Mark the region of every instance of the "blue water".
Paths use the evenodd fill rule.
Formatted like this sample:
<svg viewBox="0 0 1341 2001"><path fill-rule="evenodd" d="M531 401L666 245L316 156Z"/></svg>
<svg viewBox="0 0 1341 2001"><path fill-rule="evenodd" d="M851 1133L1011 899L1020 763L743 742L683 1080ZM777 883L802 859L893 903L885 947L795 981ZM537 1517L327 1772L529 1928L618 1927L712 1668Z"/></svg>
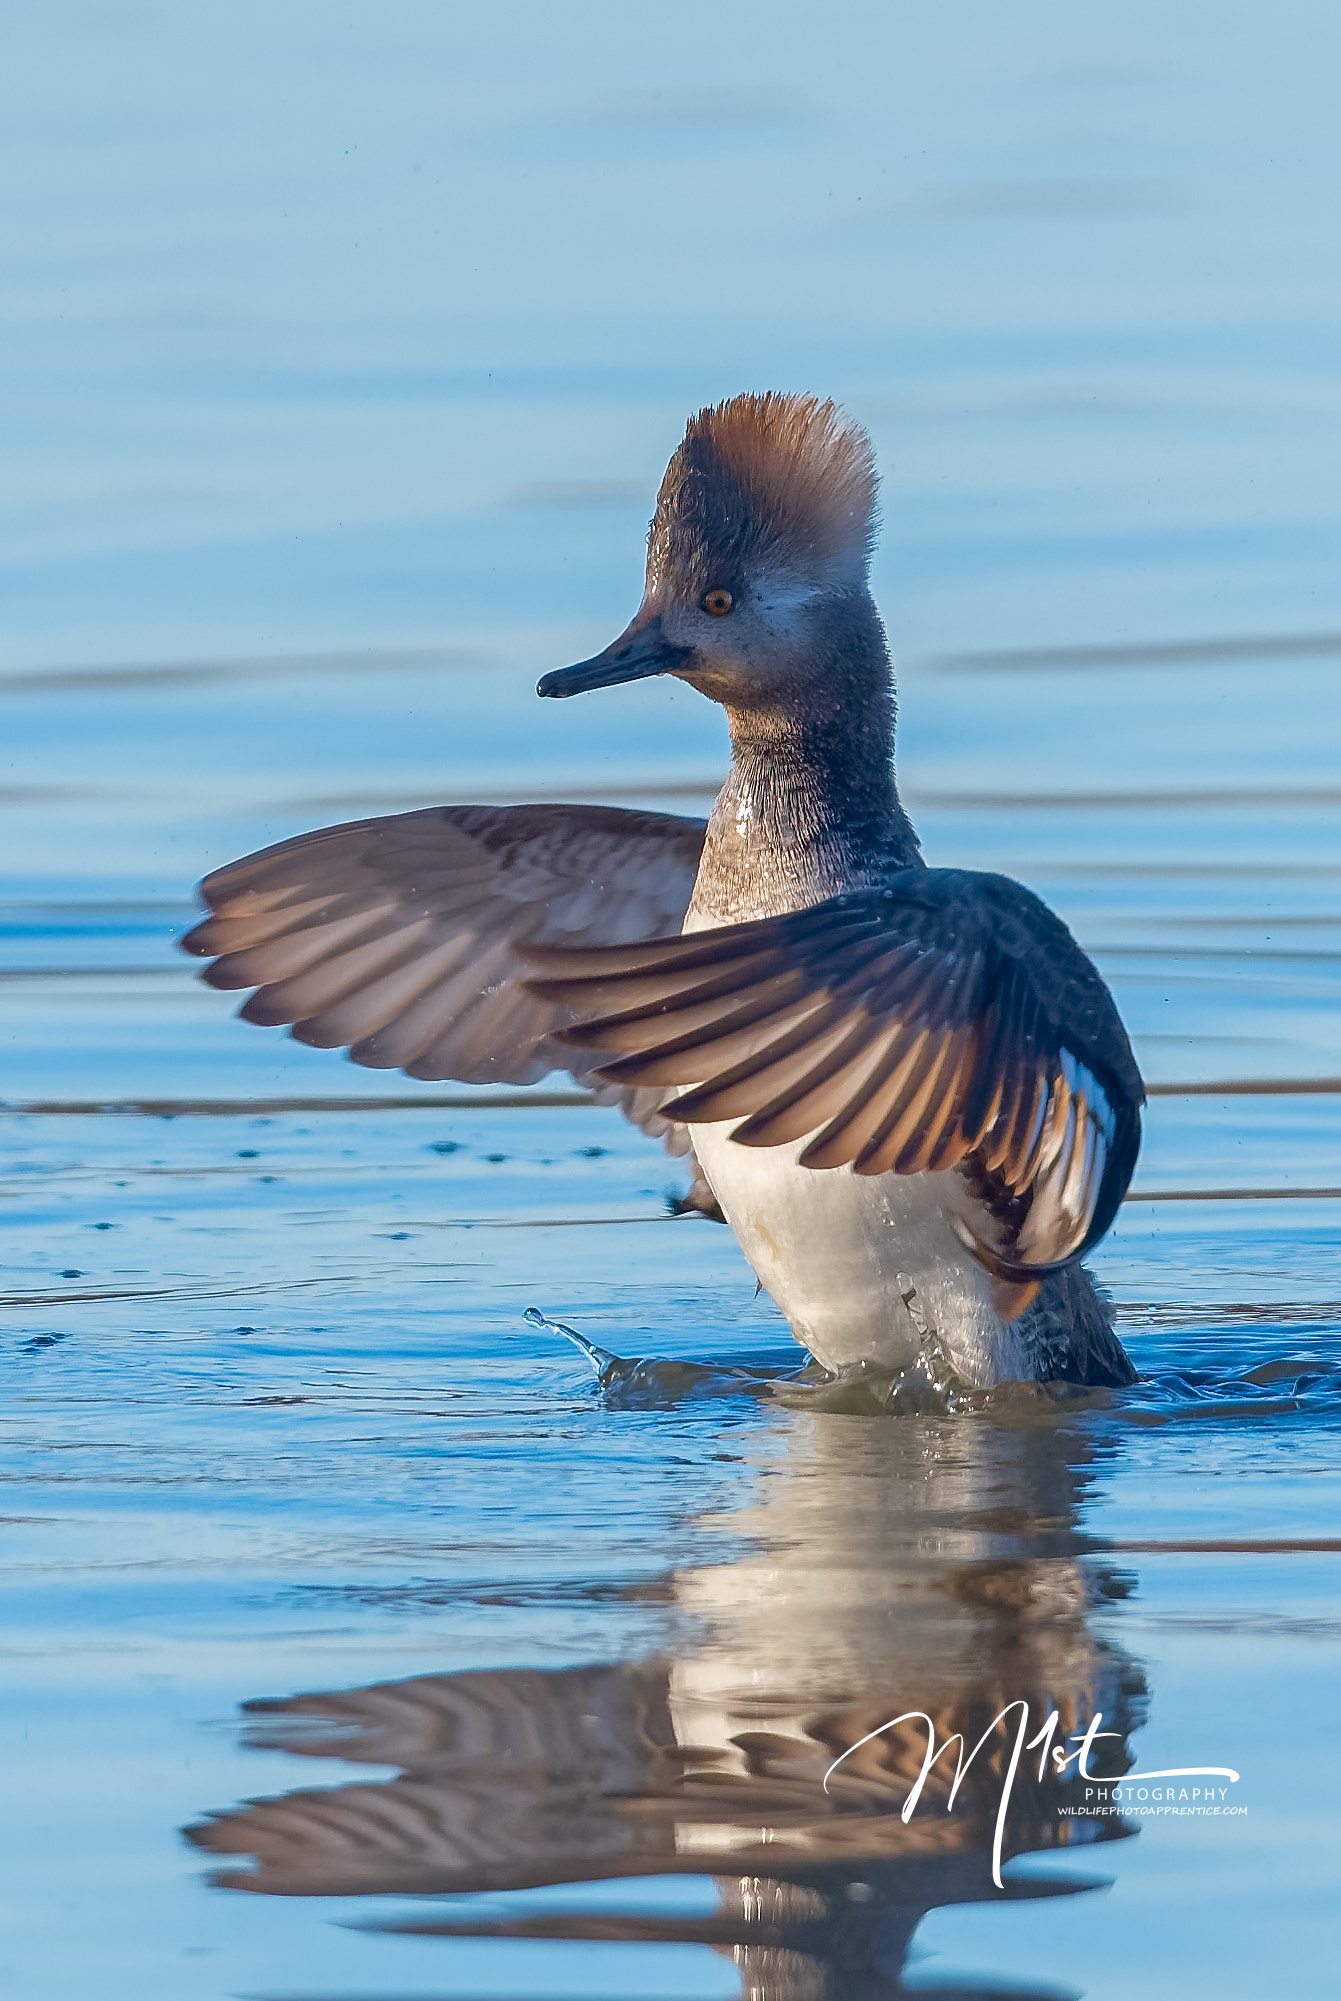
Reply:
<svg viewBox="0 0 1341 2001"><path fill-rule="evenodd" d="M43 7L9 23L1 74L0 989L0 1347L5 1989L26 2001L609 1995L871 1996L909 1991L1324 1997L1334 1992L1341 1364L1341 539L1336 18L1323 7L871 7L314 8ZM306 826L445 799L583 798L701 812L726 766L718 712L670 683L541 706L535 676L604 644L634 609L651 497L689 408L745 387L831 392L872 429L885 480L876 586L900 670L900 778L930 859L1018 873L1063 912L1112 982L1152 1093L1133 1195L1095 1261L1144 1380L1130 1392L885 1412L879 1383L821 1395L723 1229L669 1214L683 1170L557 1079L531 1098L409 1083L238 1025L174 951L205 869ZM888 1735L826 1796L831 1758L907 1708L980 1729L1013 1700L1120 1731L1096 1769L1228 1766L1227 1815L1071 1814L1067 1789L1017 1785L998 1890L989 1858L1000 1769L898 1817L914 1773ZM619 1358L601 1379L531 1306Z"/></svg>

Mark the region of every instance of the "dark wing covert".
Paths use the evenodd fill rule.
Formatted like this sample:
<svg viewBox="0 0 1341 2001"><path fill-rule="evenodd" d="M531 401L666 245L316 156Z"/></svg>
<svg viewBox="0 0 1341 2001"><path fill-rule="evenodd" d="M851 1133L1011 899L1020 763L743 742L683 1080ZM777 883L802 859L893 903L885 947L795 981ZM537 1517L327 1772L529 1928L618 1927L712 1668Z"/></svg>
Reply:
<svg viewBox="0 0 1341 2001"><path fill-rule="evenodd" d="M531 992L588 1018L561 1038L576 1049L619 1052L599 1064L599 1075L622 1086L692 1086L662 1107L665 1116L696 1124L741 1119L733 1138L746 1146L776 1146L811 1136L799 1159L816 1170L849 1164L862 1175L962 1169L1000 1226L997 1242L969 1241L988 1268L1005 1278L1033 1279L1083 1256L1110 1226L1136 1163L1144 1089L1123 1026L1102 978L1061 921L1024 887L1000 875L910 867L879 888L845 894L803 911L666 940L582 950L528 944Z"/></svg>

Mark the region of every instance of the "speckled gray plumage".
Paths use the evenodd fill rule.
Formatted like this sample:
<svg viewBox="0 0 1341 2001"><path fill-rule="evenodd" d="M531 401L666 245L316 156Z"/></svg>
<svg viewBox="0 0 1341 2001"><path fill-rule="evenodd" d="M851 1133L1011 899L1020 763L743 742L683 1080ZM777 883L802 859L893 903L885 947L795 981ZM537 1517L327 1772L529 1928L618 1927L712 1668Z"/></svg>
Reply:
<svg viewBox="0 0 1341 2001"><path fill-rule="evenodd" d="M1112 1302L1084 1266L1074 1265L1045 1279L1035 1300L1020 1317L1016 1327L1027 1350L1035 1360L1039 1381L1062 1381L1097 1387L1124 1387L1137 1380L1137 1373L1117 1336Z"/></svg>

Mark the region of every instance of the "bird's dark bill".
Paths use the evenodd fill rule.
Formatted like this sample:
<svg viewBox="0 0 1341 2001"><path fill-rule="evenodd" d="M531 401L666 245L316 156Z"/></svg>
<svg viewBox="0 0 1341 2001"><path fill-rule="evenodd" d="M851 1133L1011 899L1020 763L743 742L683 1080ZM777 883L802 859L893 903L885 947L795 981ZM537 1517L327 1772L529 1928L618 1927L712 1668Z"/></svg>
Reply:
<svg viewBox="0 0 1341 2001"><path fill-rule="evenodd" d="M559 698L673 672L686 665L691 657L689 649L673 645L666 637L659 617L636 621L611 646L590 659L544 675L537 684L538 696Z"/></svg>

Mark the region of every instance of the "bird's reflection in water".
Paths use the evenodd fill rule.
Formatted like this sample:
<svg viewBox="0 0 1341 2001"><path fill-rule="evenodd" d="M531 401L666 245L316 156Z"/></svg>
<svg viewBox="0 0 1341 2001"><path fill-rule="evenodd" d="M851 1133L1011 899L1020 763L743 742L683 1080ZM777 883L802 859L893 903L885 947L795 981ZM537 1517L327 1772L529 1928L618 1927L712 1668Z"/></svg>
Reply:
<svg viewBox="0 0 1341 2001"><path fill-rule="evenodd" d="M1093 1752L1093 1770L1115 1775L1130 1765L1125 1739L1138 1720L1144 1682L1131 1661L1091 1631L1091 1608L1122 1583L1086 1550L1077 1522L1087 1454L1075 1423L1062 1418L867 1419L792 1412L760 1462L750 1506L728 1520L753 1552L736 1562L672 1574L669 1588L691 1638L666 1657L563 1670L470 1671L253 1704L253 1741L303 1754L399 1767L397 1778L287 1794L214 1816L190 1831L201 1848L253 1861L219 1873L221 1886L277 1895L453 1895L678 1873L712 1876L720 1897L712 1918L629 1915L627 1894L596 1913L434 1905L393 1928L437 1935L703 1942L736 1961L747 1995L872 1997L905 1993L901 1973L918 1919L938 1905L1083 1890L1093 1879L992 1881L992 1847L1019 1711L991 1724L1010 1703L1027 1702L1030 1737L1055 1709L1068 1752L1098 1711L1108 1737ZM1074 1764L1040 1777L1038 1750L1022 1755L1003 1825L1005 1857L1117 1834L1117 1820L1067 1819L1058 1809L1085 1798ZM939 1758L909 1819L902 1814L927 1749L925 1723L880 1727L907 1711L928 1712L940 1743L959 1731L968 1750L990 1732L947 1811L957 1746Z"/></svg>

